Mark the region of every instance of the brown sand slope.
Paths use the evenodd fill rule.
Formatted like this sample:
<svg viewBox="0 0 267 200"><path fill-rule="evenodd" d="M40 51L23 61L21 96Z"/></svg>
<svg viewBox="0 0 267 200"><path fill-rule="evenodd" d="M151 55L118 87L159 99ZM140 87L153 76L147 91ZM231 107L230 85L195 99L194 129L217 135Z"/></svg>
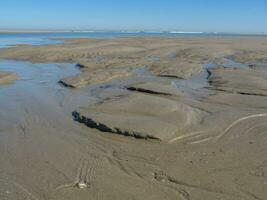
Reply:
<svg viewBox="0 0 267 200"><path fill-rule="evenodd" d="M184 133L188 127L192 126L200 122L203 115L204 115L201 111L181 103L161 97L157 97L143 94L137 94L137 93L114 100L110 100L85 108L81 108L74 112L74 116L76 120L92 128L96 128L105 132L111 132L119 134L133 136L139 138L148 138L157 139L165 141L168 141Z"/></svg>
<svg viewBox="0 0 267 200"><path fill-rule="evenodd" d="M16 74L11 72L0 72L0 85L3 84L8 84L14 82L17 78Z"/></svg>
<svg viewBox="0 0 267 200"><path fill-rule="evenodd" d="M155 82L143 82L145 83L141 83L133 84L127 87L128 90L132 91L136 91L146 93L162 95L176 95L180 96L183 95L181 91L180 93L176 87L170 84L167 84Z"/></svg>
<svg viewBox="0 0 267 200"><path fill-rule="evenodd" d="M209 76L209 81L212 86L216 87L216 90L220 90L228 92L244 94L251 95L257 95L266 96L267 94L267 72L261 70L243 69L221 68L218 68L210 70L211 74L210 78Z"/></svg>
<svg viewBox="0 0 267 200"><path fill-rule="evenodd" d="M131 75L131 72L126 70L120 69L121 70L115 69L103 69L101 70L93 70L95 71L90 70L86 70L85 72L75 76L69 77L64 78L59 81L66 87L79 88L89 84L95 84L99 83L108 82L114 79L121 79L126 78Z"/></svg>

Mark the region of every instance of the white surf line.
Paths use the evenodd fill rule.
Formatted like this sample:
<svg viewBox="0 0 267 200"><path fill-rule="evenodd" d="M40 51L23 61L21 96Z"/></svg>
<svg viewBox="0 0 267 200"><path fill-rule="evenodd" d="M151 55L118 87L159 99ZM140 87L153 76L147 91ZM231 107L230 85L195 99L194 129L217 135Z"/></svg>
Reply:
<svg viewBox="0 0 267 200"><path fill-rule="evenodd" d="M267 113L262 113L264 114L256 114L247 116L239 119L233 122L229 127L225 129L225 131L221 133L221 134L217 136L216 141L223 137L224 135L236 125L241 122L248 119L262 117L267 117Z"/></svg>
<svg viewBox="0 0 267 200"><path fill-rule="evenodd" d="M193 132L188 134L182 135L172 139L169 141L168 142L168 143L172 143L178 140L179 140L189 137L194 136L201 133L206 132L204 131L196 131L198 132Z"/></svg>

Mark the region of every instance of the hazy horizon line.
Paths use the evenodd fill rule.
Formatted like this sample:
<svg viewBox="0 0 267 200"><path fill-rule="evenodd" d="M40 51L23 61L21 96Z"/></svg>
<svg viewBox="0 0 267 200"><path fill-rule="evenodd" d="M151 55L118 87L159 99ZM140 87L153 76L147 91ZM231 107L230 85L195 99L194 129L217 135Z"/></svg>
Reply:
<svg viewBox="0 0 267 200"><path fill-rule="evenodd" d="M211 31L188 31L181 29L166 30L140 29L141 30L135 29L75 29L77 28L69 29L57 29L37 28L16 28L0 28L0 33L54 33L73 32L82 33L82 32L86 33L86 32L90 33L91 32L104 32L133 33L161 33L186 34L231 34L252 35L266 35L267 33L263 32L247 33L249 32L231 32L227 31L223 32Z"/></svg>

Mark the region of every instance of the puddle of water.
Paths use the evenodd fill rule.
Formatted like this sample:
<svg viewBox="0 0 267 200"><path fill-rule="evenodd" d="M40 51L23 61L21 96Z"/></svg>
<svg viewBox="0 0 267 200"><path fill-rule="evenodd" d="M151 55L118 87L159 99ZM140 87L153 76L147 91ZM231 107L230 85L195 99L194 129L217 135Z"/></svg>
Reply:
<svg viewBox="0 0 267 200"><path fill-rule="evenodd" d="M194 94L196 90L202 89L207 87L210 86L210 85L208 81L209 74L207 70L210 69L211 69L217 66L221 66L229 68L236 68L243 69L247 69L249 68L247 64L244 64L236 62L229 58L223 58L218 62L212 63L214 62L207 63L202 66L203 69L201 73L193 76L190 79L186 80L173 80L172 83L179 91L185 91L190 94Z"/></svg>
<svg viewBox="0 0 267 200"><path fill-rule="evenodd" d="M265 70L267 70L267 63L265 60L264 62L258 63L252 63L248 66L252 69Z"/></svg>
<svg viewBox="0 0 267 200"><path fill-rule="evenodd" d="M52 108L60 112L68 113L68 116L75 109L77 108L77 105L87 105L89 100L96 101L94 97L91 96L90 88L85 88L81 90L72 90L65 88L58 84L58 82L61 78L75 75L81 72L72 64L34 64L27 62L20 62L14 61L2 60L0 63L0 71L6 71L15 72L19 76L19 80L12 84L4 86L0 86L0 99L1 113L5 113L16 109L20 110L25 108L18 107L18 104L23 105L27 105L27 109L31 109L29 104L34 104L33 107L42 104Z"/></svg>
<svg viewBox="0 0 267 200"><path fill-rule="evenodd" d="M32 46L41 45L59 44L63 44L63 41L57 40L53 40L46 38L38 37L33 35L31 36L27 36L24 34L17 35L15 34L0 34L0 48L5 48L14 47L18 45L34 45Z"/></svg>
<svg viewBox="0 0 267 200"><path fill-rule="evenodd" d="M237 62L230 58L224 58L225 62L225 63L221 65L228 68L235 68L244 69L248 69L248 65L246 64L241 63Z"/></svg>
<svg viewBox="0 0 267 200"><path fill-rule="evenodd" d="M203 65L203 68L201 73L194 75L189 79L183 80L184 79L174 80L172 81L172 85L176 87L179 91L185 91L190 94L199 89L201 89L209 86L208 80L207 80L209 75L207 69L213 68L215 65L212 63L208 63Z"/></svg>
<svg viewBox="0 0 267 200"><path fill-rule="evenodd" d="M156 56L148 56L146 59L149 61L154 61L152 62L160 61L160 57Z"/></svg>

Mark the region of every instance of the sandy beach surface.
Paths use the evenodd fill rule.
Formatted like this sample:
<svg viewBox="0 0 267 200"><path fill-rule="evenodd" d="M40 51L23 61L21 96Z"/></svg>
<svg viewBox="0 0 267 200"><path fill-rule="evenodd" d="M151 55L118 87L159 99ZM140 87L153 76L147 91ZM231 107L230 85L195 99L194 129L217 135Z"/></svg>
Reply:
<svg viewBox="0 0 267 200"><path fill-rule="evenodd" d="M8 84L9 84L15 81L17 78L16 74L11 72L0 72L0 83L1 85Z"/></svg>
<svg viewBox="0 0 267 200"><path fill-rule="evenodd" d="M0 49L0 200L81 200L90 199L109 200L113 199L180 200L267 200L267 37L225 37L162 38L158 37L103 39L66 39L63 44L40 46L22 46Z"/></svg>

